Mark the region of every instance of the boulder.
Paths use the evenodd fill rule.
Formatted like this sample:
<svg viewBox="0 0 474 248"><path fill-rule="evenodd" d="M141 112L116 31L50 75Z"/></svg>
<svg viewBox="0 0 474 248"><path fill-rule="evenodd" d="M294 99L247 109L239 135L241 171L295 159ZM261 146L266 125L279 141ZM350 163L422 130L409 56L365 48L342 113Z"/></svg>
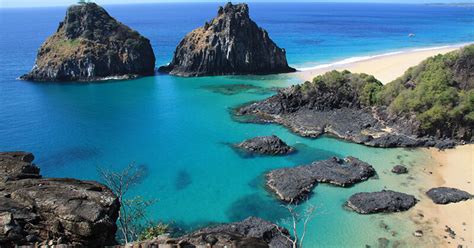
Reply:
<svg viewBox="0 0 474 248"><path fill-rule="evenodd" d="M323 183L329 183L338 186L347 187L359 182L366 180L376 174L375 170L371 165L353 157L349 157L341 159L335 157L326 160L313 162L312 164L295 167L278 169L270 171L266 176L267 181L267 185L271 190L275 192L279 199L286 202L295 203L303 199L312 189L318 182Z"/></svg>
<svg viewBox="0 0 474 248"><path fill-rule="evenodd" d="M397 165L393 167L391 171L392 173L399 174L404 174L408 173L408 169L405 166L401 165Z"/></svg>
<svg viewBox="0 0 474 248"><path fill-rule="evenodd" d="M402 193L389 190L383 190L379 192L367 192L357 193L351 196L347 202L346 201L346 206L360 214L385 213L399 212L408 210L416 204L418 200L414 196Z"/></svg>
<svg viewBox="0 0 474 248"><path fill-rule="evenodd" d="M294 147L289 146L283 141L275 135L270 136L265 136L257 137L243 141L235 146L239 148L250 153L260 154L265 155L283 155L291 153L295 151Z"/></svg>
<svg viewBox="0 0 474 248"><path fill-rule="evenodd" d="M296 70L288 66L285 50L277 46L270 38L267 32L258 26L255 22L250 19L249 12L249 8L247 4L236 4L228 3L223 7L219 8L217 17L198 28L187 34L177 47L172 60L170 64L159 68L160 72L186 77L195 76L232 75L259 74L267 74L293 72Z"/></svg>
<svg viewBox="0 0 474 248"><path fill-rule="evenodd" d="M443 187L439 187L437 188L433 188L427 191L426 193L430 199L432 199L434 203L439 204L445 204L454 203L466 200L472 199L473 197L474 196L469 193L455 188Z"/></svg>
<svg viewBox="0 0 474 248"><path fill-rule="evenodd" d="M34 81L91 81L111 79L128 79L143 76L153 75L155 66L155 56L149 40L112 17L101 7L94 3L84 3L69 7L64 20L60 23L56 33L49 37L39 49L34 67L28 74L23 75L19 79Z"/></svg>
<svg viewBox="0 0 474 248"><path fill-rule="evenodd" d="M0 153L0 247L8 247L16 245L25 245L43 242L50 242L54 244L61 244L92 247L101 247L115 244L116 222L120 205L118 200L108 188L96 182L71 179L42 179L39 173L39 168L32 163L34 156L30 153L20 152Z"/></svg>

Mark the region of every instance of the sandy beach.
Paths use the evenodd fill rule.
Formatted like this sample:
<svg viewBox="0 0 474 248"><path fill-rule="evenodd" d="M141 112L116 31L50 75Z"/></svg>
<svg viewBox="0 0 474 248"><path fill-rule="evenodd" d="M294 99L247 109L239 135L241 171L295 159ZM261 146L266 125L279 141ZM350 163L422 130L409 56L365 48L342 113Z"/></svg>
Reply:
<svg viewBox="0 0 474 248"><path fill-rule="evenodd" d="M409 68L418 64L426 58L440 54L444 54L455 50L468 44L459 44L450 46L408 50L394 53L389 53L357 59L355 63L350 59L343 61L337 62L333 64L323 65L312 68L301 69L297 72L298 76L304 80L311 80L316 76L332 70L348 70L357 73L365 73L373 75L384 84L389 83L400 76Z"/></svg>
<svg viewBox="0 0 474 248"><path fill-rule="evenodd" d="M474 205L474 201L471 200L443 205L434 204L428 197L424 196L420 201L412 212L411 220L420 225L420 229L429 236L424 242L430 243L436 247L458 247L459 244L463 247L474 247L473 239ZM474 194L473 176L474 172L474 145L470 144L443 151L435 149L425 149L430 157L427 165L423 170L423 184L420 189L423 193L430 188L443 186L457 188L468 192ZM451 228L456 234L453 238L446 231L447 227Z"/></svg>

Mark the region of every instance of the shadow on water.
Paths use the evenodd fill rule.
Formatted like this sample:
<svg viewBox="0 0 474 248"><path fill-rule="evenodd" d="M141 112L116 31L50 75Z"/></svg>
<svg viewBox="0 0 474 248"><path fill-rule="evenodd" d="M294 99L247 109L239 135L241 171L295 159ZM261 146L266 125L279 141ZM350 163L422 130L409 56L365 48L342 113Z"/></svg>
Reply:
<svg viewBox="0 0 474 248"><path fill-rule="evenodd" d="M267 197L257 193L241 197L231 204L231 206L226 210L226 214L230 221L239 221L251 216L259 217L269 221L276 222L280 220L288 217L288 212L281 206L280 202L269 197Z"/></svg>
<svg viewBox="0 0 474 248"><path fill-rule="evenodd" d="M261 174L250 181L248 184L251 188L256 189L260 189L265 188L266 183L265 180L265 173L263 173Z"/></svg>
<svg viewBox="0 0 474 248"><path fill-rule="evenodd" d="M208 85L200 87L201 88L210 91L214 93L225 95L234 95L244 93L246 93L262 95L270 94L276 92L276 91L281 88L276 87L266 88L268 87L263 87L247 84L229 84L225 85L220 84L216 85Z"/></svg>
<svg viewBox="0 0 474 248"><path fill-rule="evenodd" d="M192 179L191 174L187 171L183 169L177 173L175 181L175 189L179 191L180 190L182 190L186 188L192 183Z"/></svg>
<svg viewBox="0 0 474 248"><path fill-rule="evenodd" d="M101 155L101 151L93 147L78 146L78 147L67 148L63 150L56 151L49 155L44 159L39 159L36 163L46 167L58 167L66 165L76 161L84 161L91 160Z"/></svg>

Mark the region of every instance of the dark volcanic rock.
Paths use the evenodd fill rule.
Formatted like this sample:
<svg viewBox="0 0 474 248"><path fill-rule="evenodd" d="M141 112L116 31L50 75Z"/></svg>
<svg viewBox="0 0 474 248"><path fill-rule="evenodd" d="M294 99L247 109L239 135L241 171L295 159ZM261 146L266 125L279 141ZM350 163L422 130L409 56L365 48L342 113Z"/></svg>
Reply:
<svg viewBox="0 0 474 248"><path fill-rule="evenodd" d="M285 229L278 226L272 223L256 217L250 217L244 220L243 220L244 221L204 228L178 238L165 238L139 243L143 247L151 247L152 245L163 244L182 245L179 247L195 247L198 245L206 245L214 247L242 247L263 248L267 247L274 248L288 248L293 247L285 236L289 237L289 232Z"/></svg>
<svg viewBox="0 0 474 248"><path fill-rule="evenodd" d="M91 247L101 247L115 244L116 221L118 216L119 206L118 200L108 188L95 182L66 179L40 179L39 168L31 163L34 157L31 153L13 152L11 153L0 153L0 247L7 247L45 241L51 241L56 244L66 244Z"/></svg>
<svg viewBox="0 0 474 248"><path fill-rule="evenodd" d="M294 203L300 200L310 192L317 182L328 183L339 186L346 187L365 180L375 175L375 171L372 166L353 157L348 157L343 160L335 157L327 160L313 162L312 164L295 167L279 169L271 171L267 174L267 186L276 193L280 200Z"/></svg>
<svg viewBox="0 0 474 248"><path fill-rule="evenodd" d="M408 169L405 166L401 165L397 165L393 167L391 171L396 174L404 174L408 173Z"/></svg>
<svg viewBox="0 0 474 248"><path fill-rule="evenodd" d="M64 21L60 23L56 33L47 39L39 50L34 67L28 74L22 76L21 79L35 81L89 81L109 79L125 79L154 74L155 58L152 48L148 39L113 18L101 7L94 3L88 3L70 6L68 10Z"/></svg>
<svg viewBox="0 0 474 248"><path fill-rule="evenodd" d="M473 198L473 195L469 194L468 192L453 188L443 187L439 187L437 188L433 188L426 192L427 195L432 199L434 203L439 204L443 204L454 203L466 200Z"/></svg>
<svg viewBox="0 0 474 248"><path fill-rule="evenodd" d="M386 213L406 211L412 207L417 203L417 199L414 196L402 193L389 190L383 190L379 192L369 192L357 193L351 196L347 202L346 201L346 206L361 214L381 213L380 212Z"/></svg>
<svg viewBox="0 0 474 248"><path fill-rule="evenodd" d="M268 33L251 20L249 16L249 9L247 4L239 4L235 5L228 3L223 7L219 8L217 17L207 23L202 27L198 28L187 34L177 47L170 65L160 67L159 71L174 75L190 77L191 76L233 75L244 74L265 74L294 72L295 70L289 67L287 63L285 50L278 47L269 37Z"/></svg>
<svg viewBox="0 0 474 248"><path fill-rule="evenodd" d="M291 153L295 151L294 147L289 146L283 141L275 135L270 136L265 136L257 137L243 141L235 146L239 148L251 153L261 154L268 155L282 155Z"/></svg>
<svg viewBox="0 0 474 248"><path fill-rule="evenodd" d="M448 139L440 140L430 136L420 136L418 132L419 124L415 116L408 118L402 118L393 114L389 114L386 106L374 106L367 102L367 97L364 92L371 88L383 87L381 83L371 76L364 74L356 74L345 71L341 72L333 71L317 77L311 82L306 82L300 85L295 85L279 91L277 94L262 101L249 104L238 108L235 112L235 116L252 117L242 120L247 122L264 123L278 123L288 128L292 131L302 136L315 138L325 134L364 145L376 147L416 147L425 146L443 148L450 148L458 143Z"/></svg>

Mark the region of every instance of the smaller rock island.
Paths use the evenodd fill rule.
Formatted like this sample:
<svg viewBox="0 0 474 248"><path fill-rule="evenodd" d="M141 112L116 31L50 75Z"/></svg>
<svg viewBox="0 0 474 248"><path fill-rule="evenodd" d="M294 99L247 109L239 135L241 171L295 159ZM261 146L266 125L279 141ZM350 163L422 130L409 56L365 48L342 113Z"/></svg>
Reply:
<svg viewBox="0 0 474 248"><path fill-rule="evenodd" d="M273 134L272 136L262 136L249 139L242 142L236 145L236 147L250 153L256 154L267 155L286 155L295 152L295 148L289 146L282 140Z"/></svg>
<svg viewBox="0 0 474 248"><path fill-rule="evenodd" d="M112 17L101 7L94 3L82 3L68 8L64 21L60 23L56 33L49 37L39 49L34 67L29 73L19 77L23 80L36 81L94 81L112 79L128 79L143 76L153 75L155 66L155 56L149 40Z"/></svg>
<svg viewBox="0 0 474 248"><path fill-rule="evenodd" d="M414 196L403 193L393 191L389 190L383 190L378 192L367 192L357 193L351 196L347 202L346 201L346 206L360 214L385 213L401 212L409 209L415 205L418 201Z"/></svg>
<svg viewBox="0 0 474 248"><path fill-rule="evenodd" d="M199 76L234 75L259 74L269 74L293 72L296 70L288 66L285 50L277 46L270 38L267 32L250 19L249 12L249 8L247 4L238 4L234 5L229 2L223 7L219 8L217 17L198 28L187 34L177 47L170 65L159 67L160 72L186 77Z"/></svg>
<svg viewBox="0 0 474 248"><path fill-rule="evenodd" d="M438 188L433 188L427 191L426 193L429 198L432 199L433 202L437 204L443 204L456 203L462 201L468 200L474 198L474 196L467 192L459 189L446 187L436 187Z"/></svg>
<svg viewBox="0 0 474 248"><path fill-rule="evenodd" d="M270 190L275 193L279 200L289 203L297 203L305 199L317 183L328 183L337 186L344 187L348 187L360 182L367 180L376 175L376 171L371 165L353 157L347 157L344 159L334 157L326 160L316 161L308 165L304 165L293 167L277 169L273 170L266 174L266 183Z"/></svg>

